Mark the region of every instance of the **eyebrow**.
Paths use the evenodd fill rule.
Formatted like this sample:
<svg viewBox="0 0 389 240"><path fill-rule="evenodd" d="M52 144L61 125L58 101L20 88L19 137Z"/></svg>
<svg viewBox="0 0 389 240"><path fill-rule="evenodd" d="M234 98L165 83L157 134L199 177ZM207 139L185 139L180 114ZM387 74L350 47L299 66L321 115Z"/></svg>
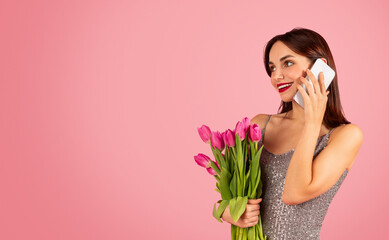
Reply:
<svg viewBox="0 0 389 240"><path fill-rule="evenodd" d="M280 57L280 62L289 57L295 57L292 55L287 55L285 56L281 58ZM273 64L273 62L269 61L268 65L269 64Z"/></svg>

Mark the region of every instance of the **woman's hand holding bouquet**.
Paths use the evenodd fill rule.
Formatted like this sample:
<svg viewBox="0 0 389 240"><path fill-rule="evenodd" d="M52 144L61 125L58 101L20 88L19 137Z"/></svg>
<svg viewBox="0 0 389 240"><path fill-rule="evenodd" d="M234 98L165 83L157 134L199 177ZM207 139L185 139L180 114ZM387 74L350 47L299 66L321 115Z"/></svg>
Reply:
<svg viewBox="0 0 389 240"><path fill-rule="evenodd" d="M263 146L258 150L258 143L262 136L260 127L256 124L250 125L250 121L247 117L237 123L234 131L229 129L222 133L218 131L212 133L208 126L204 125L198 129L199 135L204 142L210 144L212 151L216 161L211 160L209 157L201 153L194 157L197 164L206 168L209 173L215 177L217 190L221 195L222 200L217 201L220 203L218 209L214 204L213 215L217 220L221 222L220 217L231 223L231 240L238 240L244 239L253 240L266 239L262 232L262 223L259 210L260 197L262 193L262 184L260 178L261 174L259 161Z"/></svg>

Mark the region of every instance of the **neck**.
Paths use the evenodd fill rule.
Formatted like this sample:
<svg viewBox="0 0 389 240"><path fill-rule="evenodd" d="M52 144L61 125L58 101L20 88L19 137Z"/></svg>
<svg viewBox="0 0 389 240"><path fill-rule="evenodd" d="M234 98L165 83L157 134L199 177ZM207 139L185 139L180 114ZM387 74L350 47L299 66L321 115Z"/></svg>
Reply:
<svg viewBox="0 0 389 240"><path fill-rule="evenodd" d="M296 101L292 100L292 110L288 112L287 113L287 118L293 121L293 122L300 123L304 125L305 121L305 114L304 110Z"/></svg>

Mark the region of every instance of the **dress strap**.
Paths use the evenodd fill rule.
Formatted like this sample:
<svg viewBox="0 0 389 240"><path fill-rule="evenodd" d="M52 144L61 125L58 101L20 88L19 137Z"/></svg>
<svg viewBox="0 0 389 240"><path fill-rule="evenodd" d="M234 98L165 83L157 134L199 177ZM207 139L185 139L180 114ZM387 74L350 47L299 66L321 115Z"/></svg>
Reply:
<svg viewBox="0 0 389 240"><path fill-rule="evenodd" d="M261 139L263 139L263 137L265 134L265 130L271 116L272 115L269 115L264 127L263 131L263 135Z"/></svg>
<svg viewBox="0 0 389 240"><path fill-rule="evenodd" d="M335 128L332 128L328 134L330 135Z"/></svg>
<svg viewBox="0 0 389 240"><path fill-rule="evenodd" d="M269 115L264 127L264 132L266 128L266 127L271 116L272 115Z"/></svg>

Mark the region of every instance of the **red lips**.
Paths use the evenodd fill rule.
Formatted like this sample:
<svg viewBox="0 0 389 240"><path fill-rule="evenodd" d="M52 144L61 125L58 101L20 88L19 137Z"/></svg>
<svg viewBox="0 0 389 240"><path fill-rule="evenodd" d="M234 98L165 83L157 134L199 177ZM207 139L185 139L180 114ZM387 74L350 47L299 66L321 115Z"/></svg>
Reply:
<svg viewBox="0 0 389 240"><path fill-rule="evenodd" d="M289 89L292 85L289 86L281 89L279 89L279 91L280 93L285 91Z"/></svg>
<svg viewBox="0 0 389 240"><path fill-rule="evenodd" d="M279 86L291 83L294 83L292 82L286 82L288 83L283 83L277 84L277 87L279 87Z"/></svg>

